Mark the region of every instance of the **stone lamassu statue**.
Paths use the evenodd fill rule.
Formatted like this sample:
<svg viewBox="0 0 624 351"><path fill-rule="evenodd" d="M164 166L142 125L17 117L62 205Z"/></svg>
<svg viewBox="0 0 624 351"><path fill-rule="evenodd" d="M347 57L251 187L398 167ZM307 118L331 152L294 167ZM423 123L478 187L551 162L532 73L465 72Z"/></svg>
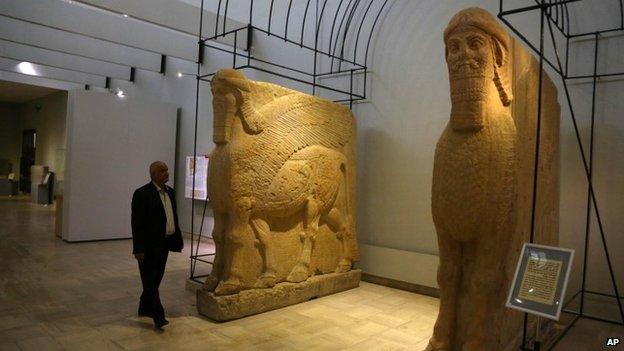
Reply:
<svg viewBox="0 0 624 351"><path fill-rule="evenodd" d="M516 152L516 130L510 108L512 98L510 86L510 37L490 13L478 8L469 8L458 13L452 18L444 33L452 103L450 120L438 142L435 153L432 192L432 213L438 237L440 262L438 276L440 291L440 312L427 350L498 351L503 349L499 339L499 331L504 314L504 299L508 287L505 271L502 266L507 260L515 231L514 201L516 192L517 157Z"/></svg>
<svg viewBox="0 0 624 351"><path fill-rule="evenodd" d="M251 81L238 71L229 69L219 71L212 80L214 119L214 141L216 145L210 156L208 180L208 190L215 217L213 236L216 246L216 255L212 272L203 288L217 295L229 295L251 288L270 288L281 281L300 282L315 274L350 271L353 260L358 258L354 220L354 171L355 123L350 110L326 100L267 83ZM332 234L320 238L320 232Z"/></svg>

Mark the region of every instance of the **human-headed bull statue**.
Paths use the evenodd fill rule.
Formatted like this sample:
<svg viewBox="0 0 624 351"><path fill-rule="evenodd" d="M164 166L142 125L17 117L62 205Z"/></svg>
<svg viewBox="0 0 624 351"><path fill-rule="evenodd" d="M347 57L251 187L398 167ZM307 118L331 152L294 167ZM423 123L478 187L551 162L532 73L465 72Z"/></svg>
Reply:
<svg viewBox="0 0 624 351"><path fill-rule="evenodd" d="M321 98L308 95L273 84L248 80L240 71L226 69L218 72L212 80L214 119L213 133L216 146L211 153L208 174L208 194L214 211L215 223L212 235L217 249L212 271L203 288L220 295L226 295L252 288L269 288L282 281L300 282L315 274L348 271L358 256L355 233L354 192L355 170L355 121L350 111L346 108ZM319 233L325 233L320 243Z"/></svg>

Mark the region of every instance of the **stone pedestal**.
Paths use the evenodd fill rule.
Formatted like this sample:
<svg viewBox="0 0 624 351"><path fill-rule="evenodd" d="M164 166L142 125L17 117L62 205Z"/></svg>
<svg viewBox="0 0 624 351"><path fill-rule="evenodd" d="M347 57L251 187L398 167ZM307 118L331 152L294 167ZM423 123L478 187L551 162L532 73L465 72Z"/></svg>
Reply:
<svg viewBox="0 0 624 351"><path fill-rule="evenodd" d="M361 270L357 269L342 273L335 273L313 276L305 281L298 283L282 282L272 288L244 290L234 295L219 296L204 289L197 290L197 308L199 313L213 320L221 322L239 318L272 310L307 301L314 298L324 296L358 287L361 276Z"/></svg>

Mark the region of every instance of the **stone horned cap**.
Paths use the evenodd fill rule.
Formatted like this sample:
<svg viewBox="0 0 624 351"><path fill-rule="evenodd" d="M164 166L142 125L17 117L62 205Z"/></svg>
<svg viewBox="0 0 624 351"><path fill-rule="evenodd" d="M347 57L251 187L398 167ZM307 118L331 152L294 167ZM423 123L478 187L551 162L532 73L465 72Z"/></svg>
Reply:
<svg viewBox="0 0 624 351"><path fill-rule="evenodd" d="M497 21L495 17L487 11L481 8L476 7L472 7L460 11L452 17L444 32L444 41L446 42L451 34L457 29L465 27L475 27L495 37L503 46L507 51L509 48L509 36L501 24Z"/></svg>
<svg viewBox="0 0 624 351"><path fill-rule="evenodd" d="M211 85L217 85L221 84L236 88L245 91L249 91L250 89L248 80L243 73L237 70L233 69L220 69L214 76L211 81Z"/></svg>

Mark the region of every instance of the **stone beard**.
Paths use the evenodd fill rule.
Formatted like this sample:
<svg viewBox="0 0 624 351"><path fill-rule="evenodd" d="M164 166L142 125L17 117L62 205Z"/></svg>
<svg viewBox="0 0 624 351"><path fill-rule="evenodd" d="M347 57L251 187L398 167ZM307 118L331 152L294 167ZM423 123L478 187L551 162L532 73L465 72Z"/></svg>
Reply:
<svg viewBox="0 0 624 351"><path fill-rule="evenodd" d="M496 43L494 38L476 27L467 26L458 30L448 39L446 53L450 82L451 99L452 103L451 112L451 127L455 130L478 130L483 127L487 101L489 85L493 80L500 93L504 91L501 85L494 58Z"/></svg>

